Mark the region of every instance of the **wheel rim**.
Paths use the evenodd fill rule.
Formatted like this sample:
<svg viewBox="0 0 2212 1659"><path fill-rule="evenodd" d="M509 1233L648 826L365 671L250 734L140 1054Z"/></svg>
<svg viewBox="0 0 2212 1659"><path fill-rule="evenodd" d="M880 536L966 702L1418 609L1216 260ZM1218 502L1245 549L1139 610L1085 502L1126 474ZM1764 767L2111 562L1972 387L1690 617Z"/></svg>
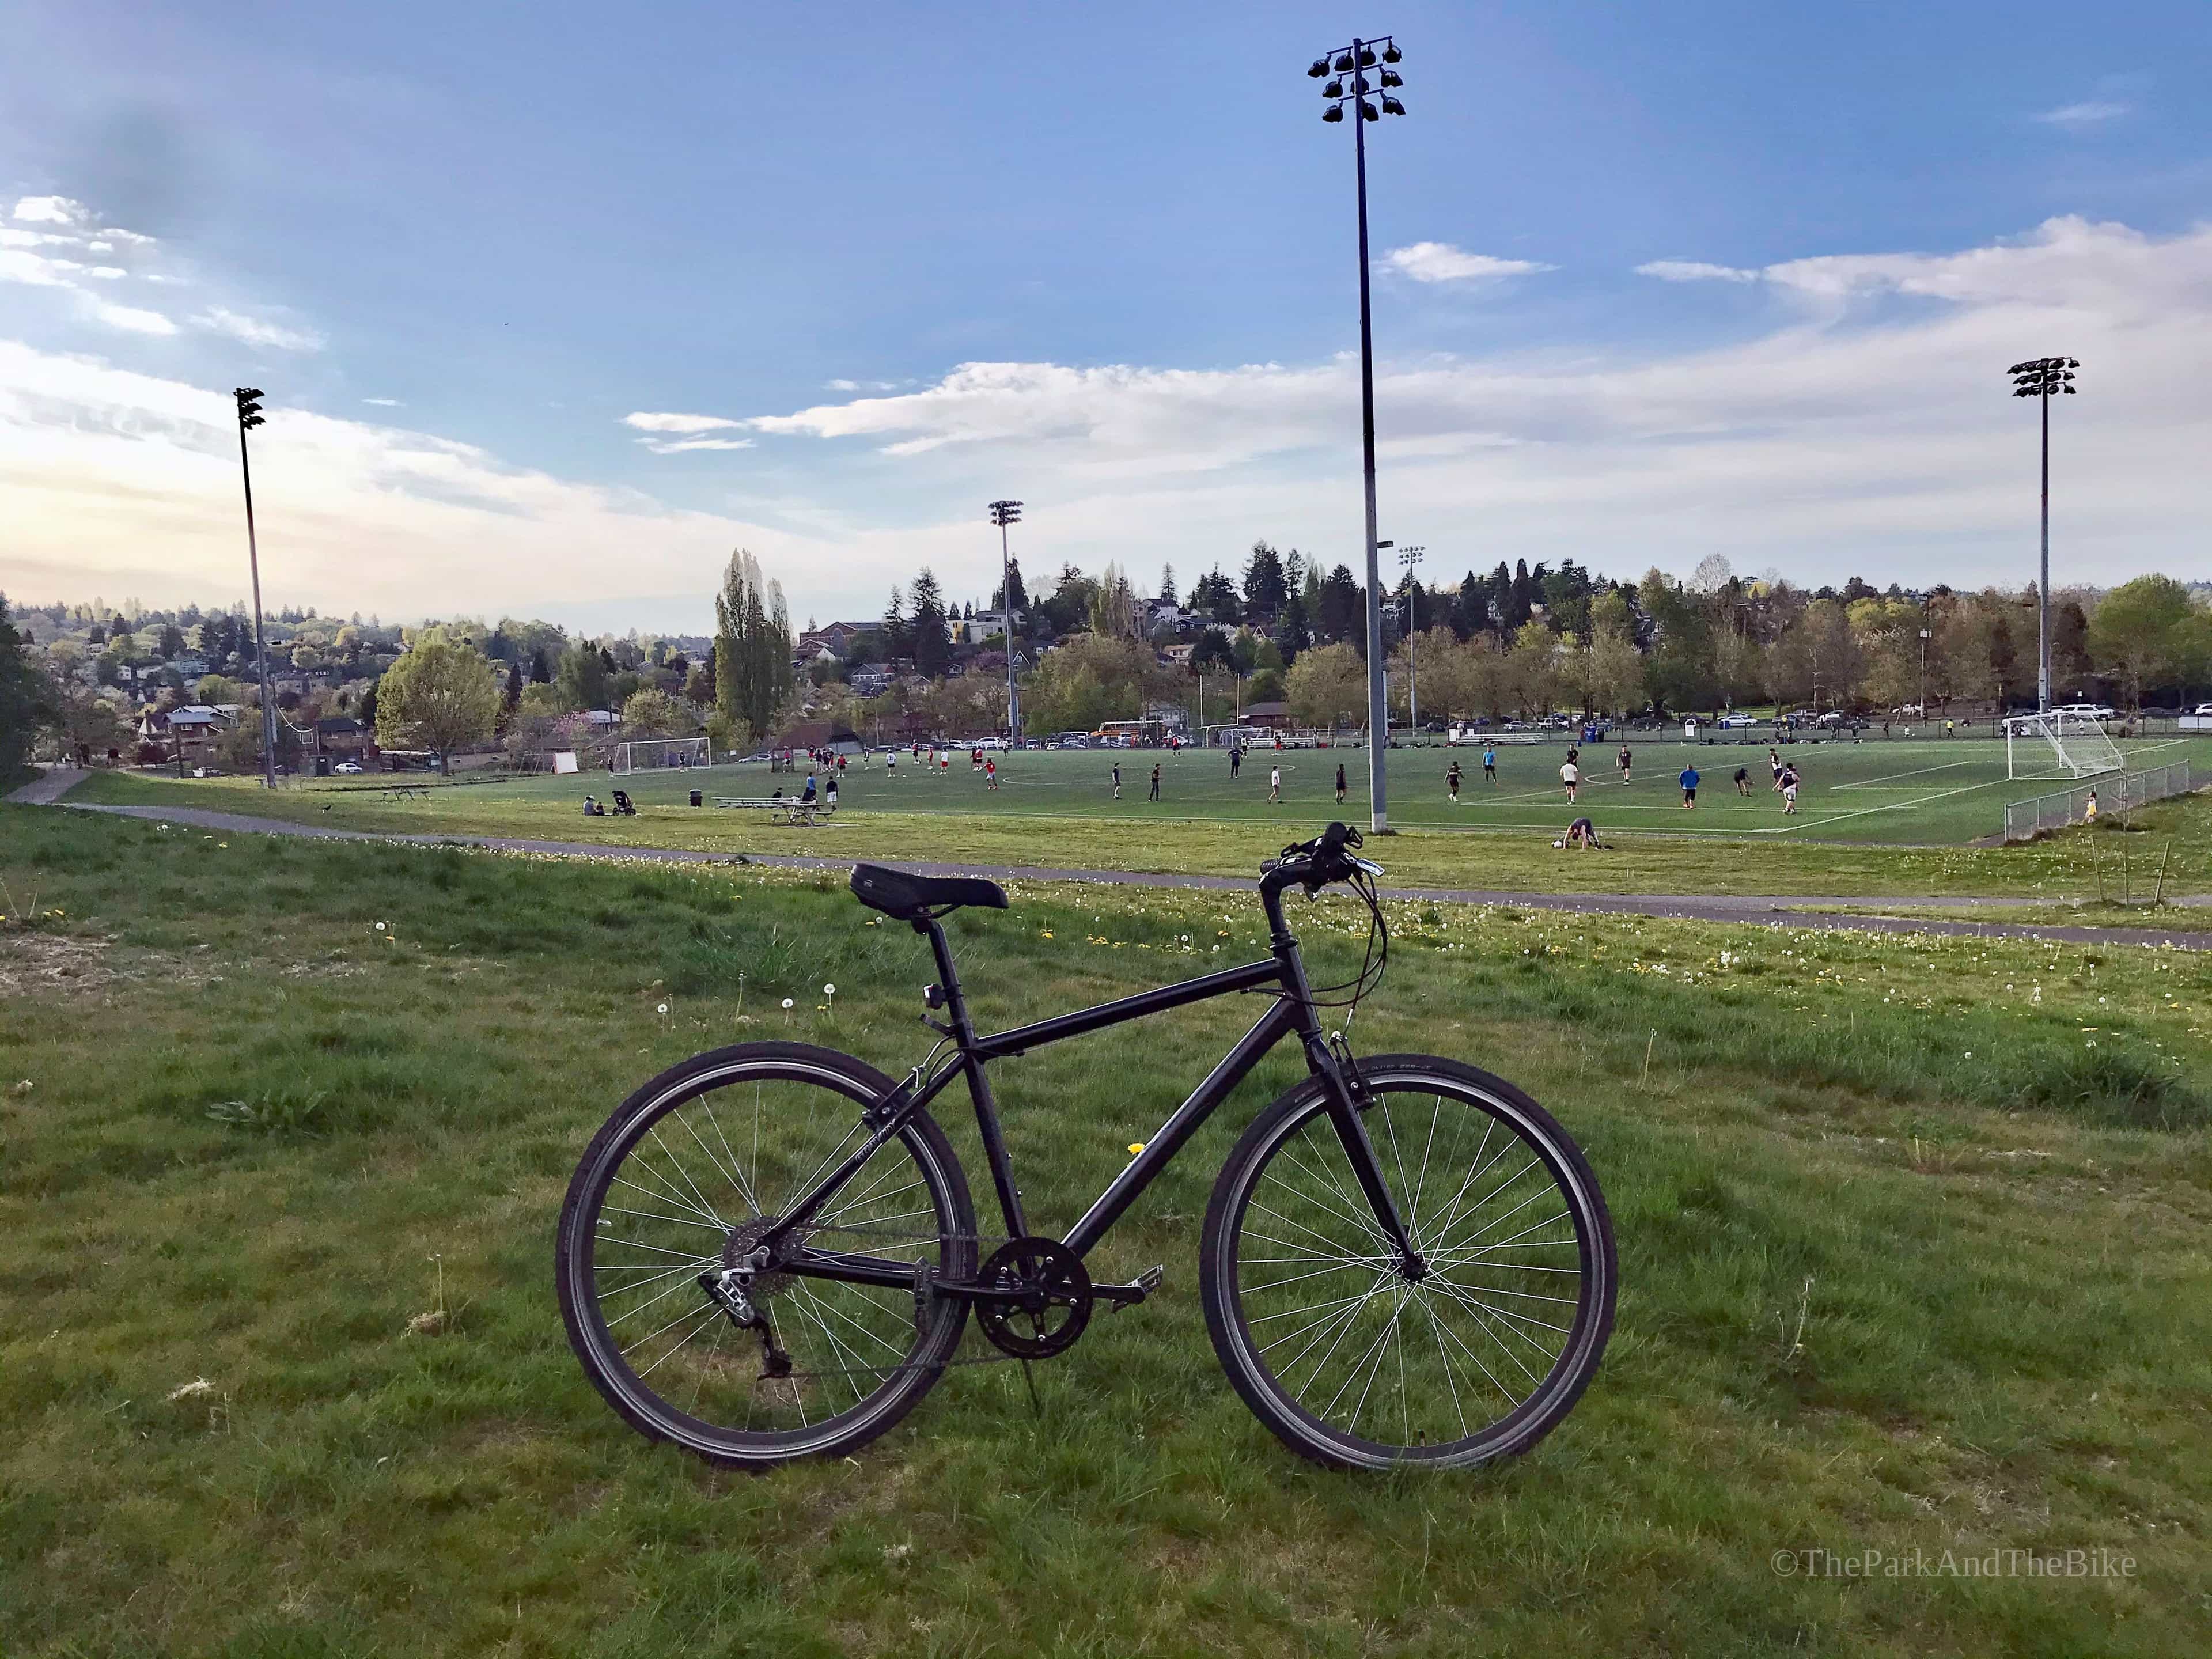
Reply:
<svg viewBox="0 0 2212 1659"><path fill-rule="evenodd" d="M654 1432L703 1452L795 1455L862 1437L927 1387L958 1340L957 1305L935 1300L920 1318L909 1291L775 1273L755 1281L755 1298L791 1364L788 1376L770 1376L760 1334L739 1328L697 1280L740 1260L753 1237L867 1137L854 1084L831 1072L787 1062L768 1066L740 1065L685 1079L643 1107L583 1177L589 1182L572 1231L566 1284L576 1337L596 1382ZM806 1234L822 1248L863 1251L945 1273L959 1272L968 1253L947 1171L927 1138L911 1129L880 1146L824 1206Z"/></svg>
<svg viewBox="0 0 2212 1659"><path fill-rule="evenodd" d="M1468 1463L1522 1448L1578 1392L1604 1337L1612 1292L1594 1185L1516 1103L1456 1079L1370 1078L1369 1134L1427 1272L1408 1279L1359 1189L1323 1103L1290 1115L1245 1169L1221 1247L1239 1358L1252 1382L1267 1392L1307 1438L1334 1457L1376 1466L1411 1459Z"/></svg>

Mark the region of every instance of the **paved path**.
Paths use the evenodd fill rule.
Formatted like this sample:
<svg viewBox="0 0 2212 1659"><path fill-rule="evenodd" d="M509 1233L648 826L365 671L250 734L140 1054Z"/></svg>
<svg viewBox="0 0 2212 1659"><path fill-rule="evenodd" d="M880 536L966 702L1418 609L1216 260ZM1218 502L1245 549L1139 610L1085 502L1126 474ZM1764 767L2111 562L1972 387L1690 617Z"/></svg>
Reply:
<svg viewBox="0 0 2212 1659"><path fill-rule="evenodd" d="M56 767L48 770L39 778L18 788L5 798L9 803L27 805L52 805L88 775L81 769Z"/></svg>
<svg viewBox="0 0 2212 1659"><path fill-rule="evenodd" d="M1494 890L1384 888L1384 897L1519 907L1577 913L1632 915L1774 927L2042 939L2073 944L2139 944L2212 951L2212 932L1896 918L1841 914L1820 907L1970 908L2003 900L1912 897L1736 896L1547 894ZM474 847L495 850L665 862L843 870L854 860L779 854L735 854L520 838L374 832L281 821L200 809L83 805L75 808L229 832L284 835L318 839ZM980 876L1000 880L1088 882L1119 885L1250 892L1255 881L1245 878L901 860L897 867L924 874Z"/></svg>

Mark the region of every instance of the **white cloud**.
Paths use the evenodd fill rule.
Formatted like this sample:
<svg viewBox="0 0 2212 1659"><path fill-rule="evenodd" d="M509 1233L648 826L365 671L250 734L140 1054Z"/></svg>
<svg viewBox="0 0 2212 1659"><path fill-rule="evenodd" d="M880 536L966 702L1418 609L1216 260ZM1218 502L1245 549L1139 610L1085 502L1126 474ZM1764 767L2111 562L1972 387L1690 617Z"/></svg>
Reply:
<svg viewBox="0 0 2212 1659"><path fill-rule="evenodd" d="M26 248L50 245L74 246L78 239L70 236L0 227L0 247ZM99 251L96 244L94 251Z"/></svg>
<svg viewBox="0 0 2212 1659"><path fill-rule="evenodd" d="M111 303L89 294L82 295L82 308L96 320L110 327L128 332L160 336L172 336L179 332L177 324L163 313L148 309Z"/></svg>
<svg viewBox="0 0 2212 1659"><path fill-rule="evenodd" d="M379 398L373 397L362 399L365 404L382 407L396 407L402 406L398 400L387 398Z"/></svg>
<svg viewBox="0 0 2212 1659"><path fill-rule="evenodd" d="M2212 227L2171 238L2063 218L2014 241L1944 253L1869 253L1782 262L1761 274L1777 292L1801 299L1741 338L1692 351L1600 343L1570 350L1387 361L1377 366L1385 533L1425 542L1440 580L1501 559L1573 559L1621 576L1655 563L1686 574L1709 551L1800 579L2017 583L2032 571L2035 535L2033 415L2006 396L2005 363L2057 351L2081 357L2083 393L2053 415L2065 487L2054 496L2054 556L2062 580L2115 581L2148 569L2202 570L2199 527L2212 514ZM974 503L1018 485L1028 503L1018 548L1042 568L1115 558L1146 574L1170 559L1186 580L1254 536L1352 562L1360 534L1358 362L1350 358L1218 369L971 362L915 390L752 418L643 415L632 431L672 442L760 441L781 496L709 514L512 466L481 449L396 428L273 408L256 481L269 582L283 601L398 616L541 606L615 610L628 594L693 594L689 626L703 626L720 563L742 543L785 580L799 615L875 615L887 587L930 562L955 596L986 599L996 577L997 544L975 532ZM226 599L238 592L234 458L224 391L0 343L0 588ZM888 489L896 504L866 525L851 515Z"/></svg>
<svg viewBox="0 0 2212 1659"><path fill-rule="evenodd" d="M125 278L128 274L123 268L112 266L95 266L88 269L87 274L94 278L105 280L114 280Z"/></svg>
<svg viewBox="0 0 2212 1659"><path fill-rule="evenodd" d="M756 441L749 438L732 439L713 437L697 437L667 441L640 440L653 453L669 454L696 451L737 451L756 447Z"/></svg>
<svg viewBox="0 0 2212 1659"><path fill-rule="evenodd" d="M71 285L64 272L78 268L74 262L16 251L0 250L0 280L30 286L68 287Z"/></svg>
<svg viewBox="0 0 2212 1659"><path fill-rule="evenodd" d="M1635 267L1636 273L1672 283L1687 283L1710 280L1746 283L1758 282L1760 271L1698 261L1671 260L1656 260Z"/></svg>
<svg viewBox="0 0 2212 1659"><path fill-rule="evenodd" d="M85 205L70 198L57 196L25 197L17 202L13 211L13 217L19 222L77 225L85 222L89 216Z"/></svg>
<svg viewBox="0 0 2212 1659"><path fill-rule="evenodd" d="M2066 105L2036 115L2032 118L2042 123L2077 129L2098 125L2124 117L2132 112L2133 106L2126 102L2110 100L2088 100Z"/></svg>
<svg viewBox="0 0 2212 1659"><path fill-rule="evenodd" d="M1557 267L1537 262L1467 252L1449 243L1425 241L1391 250L1382 261L1388 269L1424 283L1489 280L1553 270Z"/></svg>
<svg viewBox="0 0 2212 1659"><path fill-rule="evenodd" d="M705 415L665 412L633 412L623 417L623 423L638 430L649 433L688 434L739 428L744 423L737 420Z"/></svg>
<svg viewBox="0 0 2212 1659"><path fill-rule="evenodd" d="M196 326L223 335L251 346L274 348L291 351L317 351L326 344L324 337L311 330L295 328L243 314L222 307L216 307L193 319Z"/></svg>
<svg viewBox="0 0 2212 1659"><path fill-rule="evenodd" d="M842 392L851 392L860 390L859 383L852 380L841 378L830 380L825 383L825 389Z"/></svg>

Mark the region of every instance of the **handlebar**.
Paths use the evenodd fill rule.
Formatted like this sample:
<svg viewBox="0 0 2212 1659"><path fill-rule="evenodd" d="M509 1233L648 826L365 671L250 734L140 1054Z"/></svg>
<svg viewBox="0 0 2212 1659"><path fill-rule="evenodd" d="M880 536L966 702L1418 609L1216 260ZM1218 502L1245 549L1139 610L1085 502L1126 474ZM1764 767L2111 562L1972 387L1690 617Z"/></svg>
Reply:
<svg viewBox="0 0 2212 1659"><path fill-rule="evenodd" d="M1349 879L1358 872L1377 878L1383 873L1382 866L1353 855L1351 850L1364 844L1358 830L1334 822L1318 837L1285 848L1279 856L1263 862L1261 888L1263 896L1271 898L1293 885L1304 885L1310 896L1330 883Z"/></svg>

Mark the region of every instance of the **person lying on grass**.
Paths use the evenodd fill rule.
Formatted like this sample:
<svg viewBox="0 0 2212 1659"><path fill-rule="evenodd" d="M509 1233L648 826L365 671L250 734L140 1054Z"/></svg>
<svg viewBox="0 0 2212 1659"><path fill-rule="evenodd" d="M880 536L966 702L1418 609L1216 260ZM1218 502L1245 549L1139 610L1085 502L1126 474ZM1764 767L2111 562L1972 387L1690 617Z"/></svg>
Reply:
<svg viewBox="0 0 2212 1659"><path fill-rule="evenodd" d="M1586 816L1572 820L1562 838L1554 841L1553 844L1556 850L1578 847L1584 850L1601 848L1602 844L1598 838L1592 820Z"/></svg>

